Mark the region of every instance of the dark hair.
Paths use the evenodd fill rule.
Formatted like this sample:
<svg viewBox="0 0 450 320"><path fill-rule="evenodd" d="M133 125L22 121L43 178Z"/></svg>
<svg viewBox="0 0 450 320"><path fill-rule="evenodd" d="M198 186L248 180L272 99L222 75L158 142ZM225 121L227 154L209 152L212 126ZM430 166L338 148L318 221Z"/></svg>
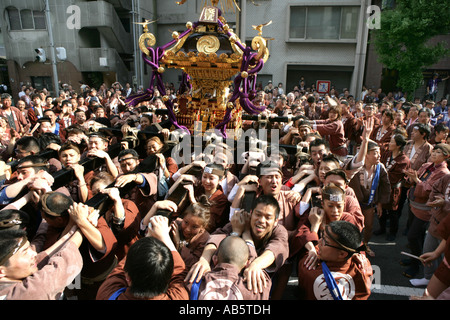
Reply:
<svg viewBox="0 0 450 320"><path fill-rule="evenodd" d="M35 93L36 94L32 94L30 98L32 99L30 100L35 100L33 99L37 98L41 99L39 94Z"/></svg>
<svg viewBox="0 0 450 320"><path fill-rule="evenodd" d="M45 122L47 122L51 123L51 119L48 117L44 116L40 118L36 121L41 124ZM48 111L50 110L46 110L44 111Z"/></svg>
<svg viewBox="0 0 450 320"><path fill-rule="evenodd" d="M392 135L399 134L405 137L406 140L408 138L408 134L406 129L405 128L401 126L397 126L394 130Z"/></svg>
<svg viewBox="0 0 450 320"><path fill-rule="evenodd" d="M39 137L39 142L41 150L45 150L51 143L56 143L54 144L61 145L62 143L62 141L60 136L54 133L50 132L48 132L41 134Z"/></svg>
<svg viewBox="0 0 450 320"><path fill-rule="evenodd" d="M139 155L137 151L133 149L124 149L126 150L121 150L119 153L117 158L120 160L123 157L129 154L130 154L134 157L139 158Z"/></svg>
<svg viewBox="0 0 450 320"><path fill-rule="evenodd" d="M25 136L16 141L16 147L19 146L20 146L25 150L28 152L32 152L31 151L36 153L40 152L41 149L39 144L39 140L36 138L32 136Z"/></svg>
<svg viewBox="0 0 450 320"><path fill-rule="evenodd" d="M386 104L387 105L389 110L390 110L394 107L393 106L392 102L385 100L381 102L381 106L382 104Z"/></svg>
<svg viewBox="0 0 450 320"><path fill-rule="evenodd" d="M421 135L425 135L424 138L426 140L427 140L431 132L429 125L420 123L416 123L418 124L414 124L413 126L418 128L418 130Z"/></svg>
<svg viewBox="0 0 450 320"><path fill-rule="evenodd" d="M347 100L342 100L341 99L340 104L345 104L343 105L349 106L349 104Z"/></svg>
<svg viewBox="0 0 450 320"><path fill-rule="evenodd" d="M65 143L61 145L61 147L58 152L59 156L63 151L68 150L74 150L79 154L81 154L80 150L77 144L74 143L70 141L66 141Z"/></svg>
<svg viewBox="0 0 450 320"><path fill-rule="evenodd" d="M4 259L11 253L15 246L17 246L19 239L20 239L26 236L26 231L22 229L8 229L0 232L0 261ZM8 261L7 261L2 265L8 266Z"/></svg>
<svg viewBox="0 0 450 320"><path fill-rule="evenodd" d="M349 248L354 250L358 249L361 245L362 241L362 235L358 227L351 223L347 221L339 220L341 221L334 221L329 223L328 225L333 233L336 235L336 240L341 244ZM353 255L350 252L349 255Z"/></svg>
<svg viewBox="0 0 450 320"><path fill-rule="evenodd" d="M309 149L310 154L311 152L311 148L313 147L317 147L321 145L324 145L328 151L329 149L329 145L327 141L325 139L321 138L316 138L316 139L310 142Z"/></svg>
<svg viewBox="0 0 450 320"><path fill-rule="evenodd" d="M384 110L383 110L382 114L390 118L392 122L394 119L394 111L391 109L386 109Z"/></svg>
<svg viewBox="0 0 450 320"><path fill-rule="evenodd" d="M394 134L393 137L395 141L396 145L400 147L400 151L401 149L402 151L407 143L407 142L406 138L401 134Z"/></svg>
<svg viewBox="0 0 450 320"><path fill-rule="evenodd" d="M95 183L100 182L105 182L107 186L114 182L114 178L109 172L105 171L101 171L92 178L89 184L89 185L92 190L92 187Z"/></svg>
<svg viewBox="0 0 450 320"><path fill-rule="evenodd" d="M307 119L303 119L301 118L298 124L298 128L300 128L300 126L309 126L311 129L311 124L309 120Z"/></svg>
<svg viewBox="0 0 450 320"><path fill-rule="evenodd" d="M432 117L432 113L430 109L423 107L425 108L421 108L418 114L420 115L420 113L426 113L428 118L431 118Z"/></svg>
<svg viewBox="0 0 450 320"><path fill-rule="evenodd" d="M100 118L95 118L95 122L102 124L109 128L110 126L111 128L111 123L109 119L105 117L98 117Z"/></svg>
<svg viewBox="0 0 450 320"><path fill-rule="evenodd" d="M449 127L443 122L439 122L441 123L436 124L434 127L435 132L449 131Z"/></svg>
<svg viewBox="0 0 450 320"><path fill-rule="evenodd" d="M150 237L145 237L135 242L128 251L124 268L128 275L131 281L130 290L134 296L142 298L151 298L157 296L166 292L174 269L174 263L172 254L166 245L156 238Z"/></svg>
<svg viewBox="0 0 450 320"><path fill-rule="evenodd" d="M43 111L43 115L44 114L48 112L54 112L52 113L56 114L54 110L52 109L46 109Z"/></svg>
<svg viewBox="0 0 450 320"><path fill-rule="evenodd" d="M274 197L270 195L266 195L262 194L253 201L252 210L253 210L260 204L272 206L274 209L275 207L275 218L278 219L280 212L280 207L278 202Z"/></svg>
<svg viewBox="0 0 450 320"><path fill-rule="evenodd" d="M307 99L308 104L309 103L313 103L317 101L316 100L314 96L310 95Z"/></svg>
<svg viewBox="0 0 450 320"><path fill-rule="evenodd" d="M347 176L344 170L339 168L338 169L334 169L329 171L325 173L325 180L328 176L335 175L339 176L345 181L346 185L349 181Z"/></svg>
<svg viewBox="0 0 450 320"><path fill-rule="evenodd" d="M336 157L336 156L330 153L331 154L325 155L324 155L321 161L321 163L327 162L331 162L335 163L338 168L340 167L340 162Z"/></svg>
<svg viewBox="0 0 450 320"><path fill-rule="evenodd" d="M376 142L372 140L369 140L367 144L367 149L368 151L372 150L376 148L379 148L379 144Z"/></svg>
<svg viewBox="0 0 450 320"><path fill-rule="evenodd" d="M143 117L147 118L150 122L151 124L153 117L154 116L147 114L145 114L145 113L141 115L141 119Z"/></svg>
<svg viewBox="0 0 450 320"><path fill-rule="evenodd" d="M282 147L279 147L279 151L278 149L279 155L281 155L283 158L284 162L287 162L289 158L289 156L286 149Z"/></svg>
<svg viewBox="0 0 450 320"><path fill-rule="evenodd" d="M161 146L157 153L164 149L165 145L166 144L162 141L161 140L158 136L154 136L150 138L145 141L145 146L147 146L149 142L154 142L160 145Z"/></svg>
<svg viewBox="0 0 450 320"><path fill-rule="evenodd" d="M185 210L183 214L183 216L190 214L193 216L198 217L203 220L203 227L206 227L208 224L210 219L211 209L212 203L210 203L207 196L203 194L198 198L196 203L191 203Z"/></svg>
<svg viewBox="0 0 450 320"><path fill-rule="evenodd" d="M67 132L67 135L74 133L75 134L85 134L85 136L87 132L86 131L83 127L78 124L74 124L70 126L65 128L64 130Z"/></svg>
<svg viewBox="0 0 450 320"><path fill-rule="evenodd" d="M4 209L0 211L0 232L9 229L26 229L30 221L30 218L28 213L24 211L16 209Z"/></svg>
<svg viewBox="0 0 450 320"><path fill-rule="evenodd" d="M134 109L134 110L140 113L148 112L149 110L148 106L140 106ZM130 109L129 112L131 112Z"/></svg>
<svg viewBox="0 0 450 320"><path fill-rule="evenodd" d="M135 170L138 170L135 172L139 172L144 173L142 172L149 173L154 172L155 170L159 168L159 163L158 158L156 154L152 154L152 155L146 157L140 162L138 166Z"/></svg>
<svg viewBox="0 0 450 320"><path fill-rule="evenodd" d="M17 166L20 167L23 163L27 162L31 162L33 164L44 164L41 166L37 167L33 167L33 168L36 174L38 172L41 170L48 172L49 169L47 160L44 158L38 155L29 155L19 160Z"/></svg>
<svg viewBox="0 0 450 320"><path fill-rule="evenodd" d="M337 120L341 119L342 115L342 109L340 105L340 104L336 105L330 105L328 109L328 112L332 112L330 111L337 113Z"/></svg>

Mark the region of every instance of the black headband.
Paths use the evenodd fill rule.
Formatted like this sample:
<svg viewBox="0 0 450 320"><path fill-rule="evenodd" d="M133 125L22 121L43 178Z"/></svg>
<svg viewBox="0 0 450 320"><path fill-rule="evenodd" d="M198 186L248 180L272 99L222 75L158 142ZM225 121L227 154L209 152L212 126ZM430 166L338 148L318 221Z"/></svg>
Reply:
<svg viewBox="0 0 450 320"><path fill-rule="evenodd" d="M325 227L325 232L329 238L331 238L338 246L342 248L342 250L352 254L357 253L359 253L366 250L366 248L365 244L363 244L359 247L355 249L348 247L344 245L340 242L334 237L332 236L330 230L329 232L330 227L328 226Z"/></svg>

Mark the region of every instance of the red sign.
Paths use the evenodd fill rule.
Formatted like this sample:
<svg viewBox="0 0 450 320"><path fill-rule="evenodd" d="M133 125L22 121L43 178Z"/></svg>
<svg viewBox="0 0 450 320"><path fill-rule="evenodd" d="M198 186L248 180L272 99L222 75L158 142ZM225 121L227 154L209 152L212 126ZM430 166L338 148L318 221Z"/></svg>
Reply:
<svg viewBox="0 0 450 320"><path fill-rule="evenodd" d="M324 94L329 93L329 92L331 89L331 81L322 80L318 80L316 83L316 88L318 93L320 94Z"/></svg>

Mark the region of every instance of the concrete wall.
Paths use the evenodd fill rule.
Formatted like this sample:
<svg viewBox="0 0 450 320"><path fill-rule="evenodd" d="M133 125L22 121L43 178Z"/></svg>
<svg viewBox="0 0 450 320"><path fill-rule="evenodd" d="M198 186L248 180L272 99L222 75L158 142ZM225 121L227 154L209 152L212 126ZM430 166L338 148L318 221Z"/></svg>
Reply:
<svg viewBox="0 0 450 320"><path fill-rule="evenodd" d="M83 79L83 72L102 72L109 79L110 74L116 74L116 80L127 82L131 80L130 70L125 63L124 57L133 55L133 42L132 33L125 31L131 27L122 24L120 17L130 15L131 0L92 1L70 0L49 0L51 23L55 47L65 47L67 55L67 61L57 61L58 78L61 83L67 83L77 87L79 80ZM0 19L8 66L13 69L10 73L10 78L16 75L19 80L10 84L16 95L21 81L25 84L30 83L30 77L51 70L51 50L48 30L10 30L8 15L6 11L9 6L20 10L27 9L43 11L45 7L45 1L39 0L5 0L0 2ZM108 57L108 67L100 66L100 62L91 60L98 55L93 54L89 56L79 51L83 49L104 49L104 53L98 57ZM72 5L77 6L80 10L80 27L71 28L69 23L75 12L67 9ZM35 61L35 48L43 48L47 55L47 62L43 64ZM145 9L152 1L142 1Z"/></svg>

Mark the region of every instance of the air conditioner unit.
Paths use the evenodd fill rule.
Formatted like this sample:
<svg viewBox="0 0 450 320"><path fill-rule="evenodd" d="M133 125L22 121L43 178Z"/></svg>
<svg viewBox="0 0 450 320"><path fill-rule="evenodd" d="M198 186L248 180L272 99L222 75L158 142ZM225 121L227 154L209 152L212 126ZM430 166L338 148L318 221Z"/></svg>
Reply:
<svg viewBox="0 0 450 320"><path fill-rule="evenodd" d="M63 47L56 47L56 54L57 58L61 61L65 61L67 58L66 49Z"/></svg>

